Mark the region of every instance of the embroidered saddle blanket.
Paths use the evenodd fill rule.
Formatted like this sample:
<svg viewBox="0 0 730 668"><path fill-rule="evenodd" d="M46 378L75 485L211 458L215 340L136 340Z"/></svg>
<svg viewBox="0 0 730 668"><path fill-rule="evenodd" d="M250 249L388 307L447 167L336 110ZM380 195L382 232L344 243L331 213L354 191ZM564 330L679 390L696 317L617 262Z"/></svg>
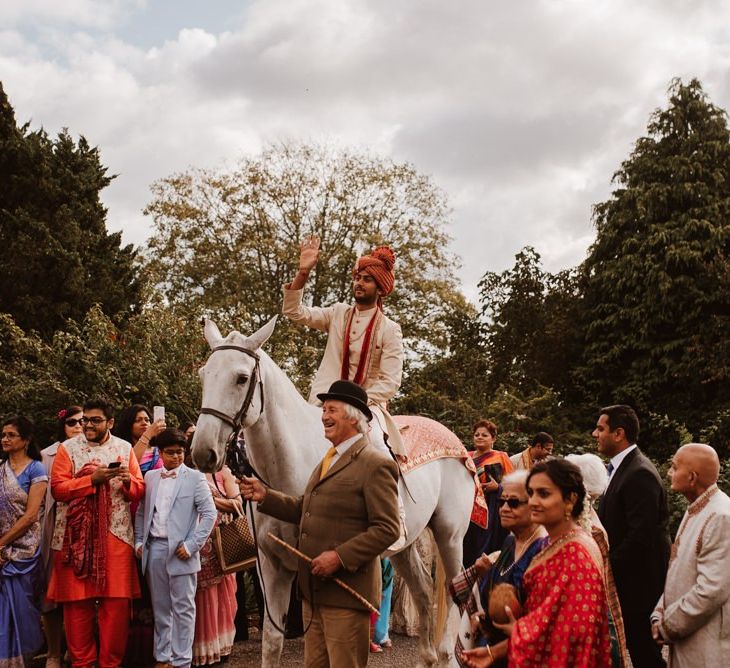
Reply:
<svg viewBox="0 0 730 668"><path fill-rule="evenodd" d="M476 469L471 457L463 444L453 432L437 421L421 416L392 416L399 428L401 436L406 448L408 458L406 462L401 464L401 469L404 474L434 460L447 457L460 459L473 477L475 490L474 501L470 520L481 527L486 528L488 520L488 511L485 498L476 475Z"/></svg>

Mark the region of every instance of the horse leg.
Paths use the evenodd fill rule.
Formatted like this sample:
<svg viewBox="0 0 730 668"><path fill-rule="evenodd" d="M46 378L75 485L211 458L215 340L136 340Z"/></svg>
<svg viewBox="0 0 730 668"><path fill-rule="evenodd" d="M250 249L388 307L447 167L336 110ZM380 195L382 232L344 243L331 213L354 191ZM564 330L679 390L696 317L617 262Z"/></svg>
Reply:
<svg viewBox="0 0 730 668"><path fill-rule="evenodd" d="M405 582L413 596L419 619L419 645L423 667L430 668L436 665L437 657L432 640L433 627L432 622L432 579L423 562L414 543L400 552L390 557L396 570Z"/></svg>
<svg viewBox="0 0 730 668"><path fill-rule="evenodd" d="M260 576L265 607L262 640L262 668L275 668L279 666L283 646L284 634L275 627L277 626L284 631L289 603L292 583L295 573L286 570L278 561L274 562L260 551Z"/></svg>
<svg viewBox="0 0 730 668"><path fill-rule="evenodd" d="M460 518L449 517L447 513L436 512L429 525L434 535L445 574L445 582L446 588L451 581L462 569L463 536L467 524ZM458 608L446 591L446 626L438 650L439 665L447 666L458 665L454 656L454 650L459 620Z"/></svg>

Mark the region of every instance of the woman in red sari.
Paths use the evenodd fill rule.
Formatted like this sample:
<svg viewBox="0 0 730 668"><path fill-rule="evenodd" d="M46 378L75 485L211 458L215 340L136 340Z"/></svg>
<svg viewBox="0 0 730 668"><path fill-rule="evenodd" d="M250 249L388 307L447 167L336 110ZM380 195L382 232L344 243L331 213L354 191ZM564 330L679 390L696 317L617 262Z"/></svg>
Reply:
<svg viewBox="0 0 730 668"><path fill-rule="evenodd" d="M501 481L504 476L513 471L513 466L507 453L493 449L497 434L497 427L493 422L482 419L473 424L473 438L475 449L471 453L488 507L488 526L484 529L474 523L470 523L463 542L463 568L470 568L483 553L489 554L500 550L508 532L502 528L499 515L498 500L501 493Z"/></svg>
<svg viewBox="0 0 730 668"><path fill-rule="evenodd" d="M549 545L533 559L524 576L523 584L527 595L524 614L515 621L511 610L506 609L510 622L499 627L509 636L509 640L493 646L464 652L465 664L472 668L484 668L493 664L494 659L507 656L510 667L587 668L610 668L612 664L608 620L608 607L604 583L601 553L591 536L576 523L585 502L585 491L580 470L572 463L557 459L539 463L532 468L527 481L529 504L533 520L547 528Z"/></svg>

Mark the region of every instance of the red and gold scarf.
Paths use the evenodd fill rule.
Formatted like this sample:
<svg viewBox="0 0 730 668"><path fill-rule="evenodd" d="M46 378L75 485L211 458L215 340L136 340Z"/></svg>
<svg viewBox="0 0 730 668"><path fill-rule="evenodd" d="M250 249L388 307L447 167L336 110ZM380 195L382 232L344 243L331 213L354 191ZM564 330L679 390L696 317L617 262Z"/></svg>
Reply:
<svg viewBox="0 0 730 668"><path fill-rule="evenodd" d="M98 493L70 500L68 507L67 522L63 546L63 562L71 564L74 574L80 579L90 578L97 587L104 587L106 576L106 539L111 513L111 499L109 482L98 486ZM90 463L83 466L74 477L89 475L99 467Z"/></svg>
<svg viewBox="0 0 730 668"><path fill-rule="evenodd" d="M341 370L341 380L351 380L358 385L362 385L365 379L371 356L372 344L375 330L383 316L382 309L378 307L366 329L364 335L358 364L354 378L349 379L350 359L350 334L352 322L356 308L352 307L347 318L345 330L345 337L343 347L343 356Z"/></svg>

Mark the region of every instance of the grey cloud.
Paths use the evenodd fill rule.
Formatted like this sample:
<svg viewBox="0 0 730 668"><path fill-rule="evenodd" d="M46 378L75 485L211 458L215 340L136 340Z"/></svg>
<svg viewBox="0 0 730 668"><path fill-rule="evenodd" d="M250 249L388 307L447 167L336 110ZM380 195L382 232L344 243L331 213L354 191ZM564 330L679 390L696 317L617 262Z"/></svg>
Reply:
<svg viewBox="0 0 730 668"><path fill-rule="evenodd" d="M168 24L156 35L148 29L139 45L130 26L148 14L141 12L120 31L101 35L93 29L76 46L53 40L53 57L45 55L41 35L0 39L0 67L20 121L30 117L52 129L64 126L100 145L105 163L120 176L105 194L111 227L124 229L125 239L140 243L150 228L139 212L147 202L150 181L190 166L213 166L282 138L314 140L373 148L416 165L448 193L453 205L453 249L462 256L465 292L473 297L477 280L485 270L510 267L515 252L528 243L537 247L551 271L580 262L592 238L591 205L609 196L611 176L644 130L651 110L666 103L665 88L673 76L699 75L717 105L730 105L730 49L724 45L730 10L712 0L591 3L570 0L530 3L445 2L434 0L257 0L232 22L228 32L212 32L227 20L186 24L183 8L174 40ZM48 26L68 36L67 20L49 15ZM127 13L137 0L118 0L111 8ZM91 6L90 0L72 0L74 8Z"/></svg>

